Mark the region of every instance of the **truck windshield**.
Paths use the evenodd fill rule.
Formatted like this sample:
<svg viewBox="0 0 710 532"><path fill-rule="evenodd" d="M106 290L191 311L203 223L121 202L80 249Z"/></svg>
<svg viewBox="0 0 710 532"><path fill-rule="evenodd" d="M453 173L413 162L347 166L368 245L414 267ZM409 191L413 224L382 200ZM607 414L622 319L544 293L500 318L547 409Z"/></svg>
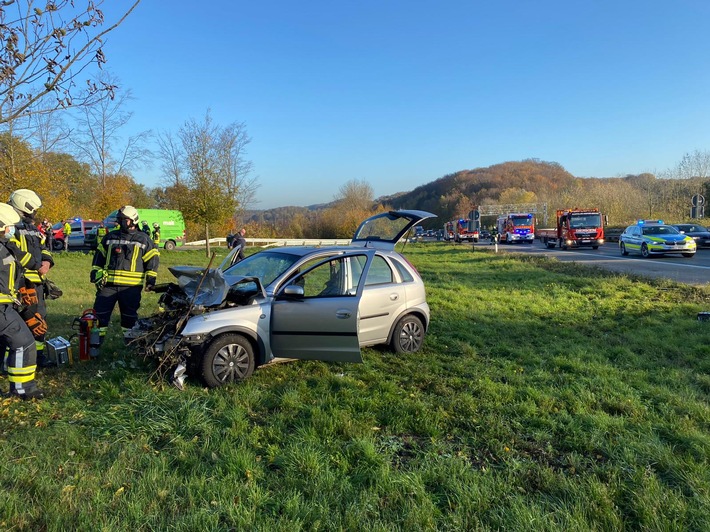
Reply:
<svg viewBox="0 0 710 532"><path fill-rule="evenodd" d="M585 229L596 228L601 227L601 215L597 213L590 214L572 214L570 222L570 228L575 229Z"/></svg>
<svg viewBox="0 0 710 532"><path fill-rule="evenodd" d="M513 216L515 217L511 217L511 219L515 227L524 226L530 226L532 223L532 218L527 216Z"/></svg>

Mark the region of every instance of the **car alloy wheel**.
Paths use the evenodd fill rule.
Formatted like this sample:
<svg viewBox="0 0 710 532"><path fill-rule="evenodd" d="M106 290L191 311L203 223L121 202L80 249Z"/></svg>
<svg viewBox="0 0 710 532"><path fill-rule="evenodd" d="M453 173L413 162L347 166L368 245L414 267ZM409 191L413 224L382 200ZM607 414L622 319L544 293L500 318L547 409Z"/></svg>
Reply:
<svg viewBox="0 0 710 532"><path fill-rule="evenodd" d="M649 258L650 254L648 247L645 243L643 243L641 249L641 255L645 258Z"/></svg>
<svg viewBox="0 0 710 532"><path fill-rule="evenodd" d="M400 319L395 326L391 346L396 353L414 353L420 350L423 343L425 334L424 327L420 319L414 315L409 314Z"/></svg>
<svg viewBox="0 0 710 532"><path fill-rule="evenodd" d="M621 254L624 256L626 256L629 254L627 250L626 249L625 244L622 242L620 245Z"/></svg>
<svg viewBox="0 0 710 532"><path fill-rule="evenodd" d="M252 345L245 337L235 334L226 334L220 336L211 343L205 352L202 363L202 375L205 382L210 388L241 381L251 376L255 368L255 362Z"/></svg>

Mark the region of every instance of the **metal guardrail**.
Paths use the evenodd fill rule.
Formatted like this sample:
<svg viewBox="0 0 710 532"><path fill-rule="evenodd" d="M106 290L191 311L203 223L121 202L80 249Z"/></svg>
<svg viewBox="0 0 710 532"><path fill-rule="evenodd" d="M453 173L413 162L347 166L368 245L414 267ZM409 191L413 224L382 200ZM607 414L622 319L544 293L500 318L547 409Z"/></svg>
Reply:
<svg viewBox="0 0 710 532"><path fill-rule="evenodd" d="M285 239L250 238L245 238L247 246L267 247L280 246L337 246L341 245L346 246L350 244L351 239L292 239L294 238ZM226 238L214 238L209 240L210 245L226 245ZM185 243L186 246L205 246L208 240L199 240Z"/></svg>

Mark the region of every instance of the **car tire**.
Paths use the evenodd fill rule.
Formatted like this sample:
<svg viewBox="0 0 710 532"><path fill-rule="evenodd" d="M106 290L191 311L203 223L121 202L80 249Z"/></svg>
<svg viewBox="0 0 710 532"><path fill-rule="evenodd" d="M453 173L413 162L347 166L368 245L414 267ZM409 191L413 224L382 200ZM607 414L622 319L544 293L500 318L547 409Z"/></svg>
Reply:
<svg viewBox="0 0 710 532"><path fill-rule="evenodd" d="M52 250L55 251L63 251L64 249L64 242L63 240L53 239L52 242Z"/></svg>
<svg viewBox="0 0 710 532"><path fill-rule="evenodd" d="M176 246L176 244L174 241L170 240L169 240L165 242L164 247L165 250L170 251L174 250Z"/></svg>
<svg viewBox="0 0 710 532"><path fill-rule="evenodd" d="M255 368L255 359L252 345L245 337L237 334L225 334L216 338L208 347L203 356L201 367L203 380L208 387L215 388L228 384L242 381L251 376Z"/></svg>
<svg viewBox="0 0 710 532"><path fill-rule="evenodd" d="M599 246L592 246L593 251L594 250L598 250Z"/></svg>
<svg viewBox="0 0 710 532"><path fill-rule="evenodd" d="M650 256L650 253L647 245L644 242L641 247L641 253L642 257L647 258L651 257Z"/></svg>
<svg viewBox="0 0 710 532"><path fill-rule="evenodd" d="M423 344L425 334L425 330L421 320L412 313L401 318L397 323L394 328L390 345L393 351L400 354L409 353L415 353L419 351Z"/></svg>
<svg viewBox="0 0 710 532"><path fill-rule="evenodd" d="M695 256L695 253L682 253L682 256L686 258L691 258Z"/></svg>
<svg viewBox="0 0 710 532"><path fill-rule="evenodd" d="M622 241L620 245L621 255L626 256L628 256L629 253L628 252L626 249L625 245Z"/></svg>

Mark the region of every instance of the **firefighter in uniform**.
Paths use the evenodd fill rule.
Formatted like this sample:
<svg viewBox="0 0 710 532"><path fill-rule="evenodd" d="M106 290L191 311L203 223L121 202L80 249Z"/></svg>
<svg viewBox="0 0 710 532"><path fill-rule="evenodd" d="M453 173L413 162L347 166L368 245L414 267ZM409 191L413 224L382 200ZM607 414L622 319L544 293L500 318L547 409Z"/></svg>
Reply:
<svg viewBox="0 0 710 532"><path fill-rule="evenodd" d="M9 241L13 239L16 224L20 224L20 217L13 207L7 204L0 203L0 344L8 349L8 379L10 383L10 394L25 399L40 399L44 397L43 391L38 388L35 381L36 363L36 350L33 336L24 320L20 316L16 309L19 305L18 290L20 283L19 275L21 266L7 245Z"/></svg>
<svg viewBox="0 0 710 532"><path fill-rule="evenodd" d="M24 269L24 285L20 289L20 297L23 307L21 315L32 332L36 343L37 363L41 368L50 364L44 354L44 348L47 329L46 317L47 309L44 291L43 278L54 264L51 253L47 247L45 235L37 227L34 219L37 211L42 205L41 199L34 191L26 189L18 189L10 195L9 203L21 217L20 223L16 224L16 233L15 238L19 243L20 249L31 256L31 263L20 257Z"/></svg>
<svg viewBox="0 0 710 532"><path fill-rule="evenodd" d="M153 224L152 239L157 248L160 244L160 227L158 223L154 222Z"/></svg>
<svg viewBox="0 0 710 532"><path fill-rule="evenodd" d="M121 316L121 325L125 334L137 321L143 286L146 291L151 291L155 285L159 260L159 252L148 235L138 229L139 216L137 210L131 206L123 206L118 211L117 218L120 228L108 233L99 243L94 255L91 273L91 282L97 285L97 293L94 306L99 322L100 342L104 340L114 306L118 303Z"/></svg>

